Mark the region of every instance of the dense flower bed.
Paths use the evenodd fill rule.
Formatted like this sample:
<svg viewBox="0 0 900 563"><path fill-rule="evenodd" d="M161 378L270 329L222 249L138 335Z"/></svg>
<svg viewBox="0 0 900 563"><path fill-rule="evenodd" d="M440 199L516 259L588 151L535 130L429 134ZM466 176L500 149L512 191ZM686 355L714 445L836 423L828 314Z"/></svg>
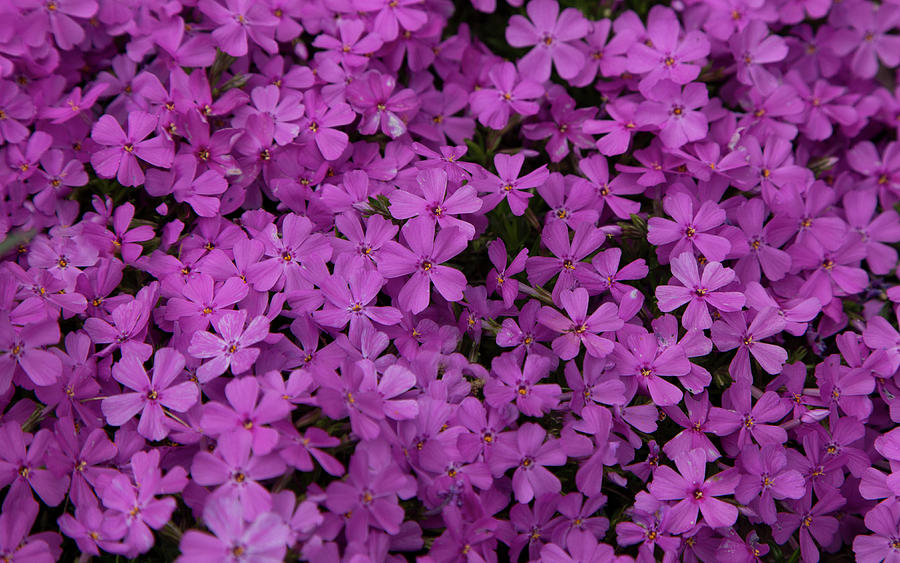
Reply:
<svg viewBox="0 0 900 563"><path fill-rule="evenodd" d="M637 1L477 0L0 0L0 423L0 561L120 560L203 562L363 561L804 561L842 557L868 563L900 560L900 338L896 318L900 183L899 3L895 0L675 0L668 6Z"/></svg>

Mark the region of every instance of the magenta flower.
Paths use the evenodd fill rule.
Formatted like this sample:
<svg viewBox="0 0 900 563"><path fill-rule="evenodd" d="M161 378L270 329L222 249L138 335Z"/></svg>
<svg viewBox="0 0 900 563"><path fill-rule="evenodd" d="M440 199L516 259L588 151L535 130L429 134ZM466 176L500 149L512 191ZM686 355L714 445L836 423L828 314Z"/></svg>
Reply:
<svg viewBox="0 0 900 563"><path fill-rule="evenodd" d="M627 337L627 347L620 343L616 343L613 355L616 364L615 371L621 375L634 376L641 387L647 389L654 403L661 406L676 405L682 398L682 392L678 387L661 377L678 377L687 375L691 369L691 364L682 346L678 343L661 349L655 334L644 334Z"/></svg>
<svg viewBox="0 0 900 563"><path fill-rule="evenodd" d="M558 276L553 289L554 299L558 299L561 292L576 287L578 277L588 270L588 265L582 260L597 249L605 240L604 233L590 224L582 224L575 231L573 238L569 241L569 228L562 222L552 222L544 228L542 235L543 242L555 257L529 256L526 266L529 281L534 284L541 285Z"/></svg>
<svg viewBox="0 0 900 563"><path fill-rule="evenodd" d="M385 282L377 272L366 272L362 270L350 271L347 279L337 273L321 283L321 287L327 301L327 305L313 313L313 317L320 325L341 329L350 322L350 334L359 334L362 326L374 322L388 326L398 324L403 316L395 307L377 306L373 303Z"/></svg>
<svg viewBox="0 0 900 563"><path fill-rule="evenodd" d="M876 506L867 512L865 519L866 528L875 533L870 535L857 535L853 541L853 549L856 559L860 563L877 563L894 560L900 555L900 513L900 507L895 503L884 503Z"/></svg>
<svg viewBox="0 0 900 563"><path fill-rule="evenodd" d="M256 377L246 376L230 380L225 387L225 395L228 405L223 402L212 401L204 404L200 424L205 432L221 441L227 441L237 434L246 434L250 436L253 453L260 455L267 454L274 449L279 437L278 432L267 425L283 418L288 413L288 407L280 397L276 397L272 392L266 391L260 399L260 386Z"/></svg>
<svg viewBox="0 0 900 563"><path fill-rule="evenodd" d="M279 21L266 6L247 0L226 0L226 6L222 6L215 0L201 0L198 4L199 8L216 26L212 33L212 37L220 48L225 52L234 57L242 57L248 53L248 37L272 55L279 50L274 35Z"/></svg>
<svg viewBox="0 0 900 563"><path fill-rule="evenodd" d="M144 174L138 162L138 158L152 165L168 169L174 162L174 148L171 141L162 136L146 139L157 127L157 117L144 112L136 111L128 113L128 133L126 134L116 119L108 114L102 116L93 126L91 137L97 143L108 147L92 154L91 162L98 175L105 178L115 177L123 186L137 186L144 183Z"/></svg>
<svg viewBox="0 0 900 563"><path fill-rule="evenodd" d="M259 482L283 474L286 464L275 454L263 455L251 454L251 435L247 433L237 433L218 441L214 452L200 451L194 456L191 466L191 476L196 484L204 486L217 486L210 499L225 498L237 501L244 510L244 516L251 521L261 514L268 512L272 509L272 499L270 494Z"/></svg>
<svg viewBox="0 0 900 563"><path fill-rule="evenodd" d="M274 222L267 225L259 232L259 239L265 247L265 256L261 261L249 265L247 269L247 279L257 291L267 291L275 287L291 290L309 287L307 270L305 264L309 261L328 260L332 254L332 250L321 233L312 233L313 223L306 217L292 213L285 216L281 225L281 234Z"/></svg>
<svg viewBox="0 0 900 563"><path fill-rule="evenodd" d="M700 71L700 65L694 63L701 60L709 54L710 42L703 33L697 30L688 31L682 38L678 19L672 8L656 5L649 12L647 27L647 40L643 42L635 42L629 50L627 64L630 71L644 75L640 83L640 91L650 95L659 81L668 80L679 85L687 84L698 78Z"/></svg>
<svg viewBox="0 0 900 563"><path fill-rule="evenodd" d="M42 6L37 3L34 7L41 6L29 15L29 27L33 35L41 37L47 32L51 33L60 49L70 50L85 39L85 32L83 28L74 18L90 18L97 13L98 5L94 0L56 0Z"/></svg>
<svg viewBox="0 0 900 563"><path fill-rule="evenodd" d="M682 325L687 329L704 329L712 327L712 320L708 309L709 305L722 312L735 312L741 310L745 301L744 295L739 292L717 291L721 288L731 283L735 276L734 271L724 267L718 262L710 262L705 265L701 278L696 260L691 253L684 253L671 260L672 273L683 285L679 286L671 285L657 286L656 295L660 309L665 312L671 312L687 302L687 307L682 317Z"/></svg>
<svg viewBox="0 0 900 563"><path fill-rule="evenodd" d="M394 190L390 195L391 204L390 209L392 216L399 219L407 219L413 217L426 217L442 228L455 227L469 239L475 237L475 227L470 223L459 219L453 215L476 213L482 206L482 202L477 196L474 188L468 185L457 187L448 197L447 192L448 177L445 171L435 168L428 168L417 173L416 180L424 198L404 189Z"/></svg>
<svg viewBox="0 0 900 563"><path fill-rule="evenodd" d="M652 125L660 128L659 137L666 147L673 149L680 147L689 142L702 140L706 137L708 130L708 121L706 115L700 110L709 102L707 86L697 83L686 84L682 90L678 85L670 80L663 80L656 84L648 93L649 101L641 103L637 110L639 125Z"/></svg>
<svg viewBox="0 0 900 563"><path fill-rule="evenodd" d="M202 561L217 561L233 563L273 563L284 559L288 542L289 530L281 516L273 512L265 512L249 518L251 511L238 498L226 496L215 496L207 500L204 506L203 521L213 535L195 530L186 531L180 541L179 548L182 554L176 561L180 563L196 563Z"/></svg>
<svg viewBox="0 0 900 563"><path fill-rule="evenodd" d="M312 137L323 158L327 160L336 160L341 156L349 143L348 135L336 127L350 124L357 117L347 103L326 104L320 95L315 90L311 89L305 92L304 97L306 116L301 133L301 139ZM352 21L342 20L342 22L351 23Z"/></svg>
<svg viewBox="0 0 900 563"><path fill-rule="evenodd" d="M735 498L743 504L753 503L763 521L771 525L777 520L775 499L798 499L804 496L806 492L805 482L799 471L789 468L787 457L782 447L770 445L761 449L751 444L742 451L739 460L743 473L740 484L736 487Z"/></svg>
<svg viewBox="0 0 900 563"><path fill-rule="evenodd" d="M18 330L4 318L0 323L0 349L3 353L0 357L0 393L8 390L17 367L21 369L35 385L47 386L55 383L62 374L62 364L58 357L49 351L43 349L44 346L58 343L60 338L59 326L55 321L32 323Z"/></svg>
<svg viewBox="0 0 900 563"><path fill-rule="evenodd" d="M18 423L12 421L4 424L0 429L0 488L5 488L11 484L3 505L3 513L10 511L11 506L15 507L33 499L30 489L34 491L47 506L58 506L65 498L69 483L69 477L57 471L57 467L52 464L47 469L43 469L50 455L55 453L55 439L50 430L44 429L37 432L34 436L24 433Z"/></svg>
<svg viewBox="0 0 900 563"><path fill-rule="evenodd" d="M163 348L158 350L154 356L154 363L152 379L147 375L140 358L134 355L125 355L113 368L113 377L129 389L134 391L111 396L103 399L100 405L108 423L114 426L122 426L140 412L141 414L137 429L142 436L155 441L161 440L168 435L169 429L166 424L164 407L177 412L185 412L198 401L199 391L193 382L185 381L173 385L176 378L184 372L185 361L183 356L172 348Z"/></svg>
<svg viewBox="0 0 900 563"><path fill-rule="evenodd" d="M669 522L671 530L676 533L685 532L697 523L698 510L702 515L704 520L712 529L730 526L737 520L738 512L736 507L714 497L733 494L741 475L734 469L724 471L706 479L706 454L701 450L691 450L674 459L678 473L667 466L661 466L656 472L652 481L648 486L652 495L660 500L679 501L670 509Z"/></svg>
<svg viewBox="0 0 900 563"><path fill-rule="evenodd" d="M622 252L620 248L613 248L596 253L591 262L593 269L586 269L576 270L576 278L580 284L594 294L609 291L615 300L619 302L634 289L622 281L641 280L647 276L649 269L644 259L639 258L630 263L620 267L620 263Z"/></svg>
<svg viewBox="0 0 900 563"><path fill-rule="evenodd" d="M428 15L423 11L418 9L418 5L422 4L422 0L353 0L352 4L355 9L364 12L378 12L375 16L372 28L386 41L392 41L397 38L401 27L408 32L415 32L427 23Z"/></svg>
<svg viewBox="0 0 900 563"><path fill-rule="evenodd" d="M516 467L512 481L516 500L520 503L527 503L536 497L549 493L559 493L561 486L559 479L545 467L565 465L567 455L562 450L558 438L545 441L547 432L537 424L525 423L515 432L506 433L500 436L493 448L488 461L491 469L495 476L505 473L509 469Z"/></svg>
<svg viewBox="0 0 900 563"><path fill-rule="evenodd" d="M855 9L846 10L846 21L851 26L835 33L830 45L836 54L846 57L852 53L852 57L848 62L853 73L862 78L873 78L879 69L879 60L887 67L896 67L900 62L900 36L887 33L900 25L900 11L893 5L880 6L864 4Z"/></svg>
<svg viewBox="0 0 900 563"><path fill-rule="evenodd" d="M787 360L788 355L786 350L776 345L760 341L779 333L784 329L785 321L774 308L767 308L757 313L747 327L747 312L724 313L721 320L712 324L712 339L717 349L723 352L737 348L737 352L729 367L729 373L737 381L749 384L753 381L750 363L751 355L767 373L774 375L780 373L783 365Z"/></svg>
<svg viewBox="0 0 900 563"><path fill-rule="evenodd" d="M485 283L489 293L497 292L502 296L505 307L511 307L519 294L519 282L511 277L524 271L528 254L528 250L524 248L509 262L506 246L502 239L497 238L488 244L488 255L493 267L489 273Z"/></svg>
<svg viewBox="0 0 900 563"><path fill-rule="evenodd" d="M787 504L793 512L782 512L777 515L777 522L773 529L773 537L778 544L783 544L799 529L801 555L804 561L813 561L819 559L819 552L816 546L816 542L828 549L832 544L835 537L839 537L840 523L836 517L832 515L846 503L845 499L838 494L824 496L812 507L812 495L806 495L797 501L789 501ZM857 560L862 561L858 552ZM856 540L853 541L855 550Z"/></svg>
<svg viewBox="0 0 900 563"><path fill-rule="evenodd" d="M482 125L497 130L503 129L509 121L510 114L514 113L524 116L536 114L539 108L539 104L533 100L543 95L544 90L539 83L526 77L520 76L513 64L509 62L502 62L492 67L488 73L493 88L482 88L469 94L469 102L472 112L478 116L478 120Z"/></svg>
<svg viewBox="0 0 900 563"><path fill-rule="evenodd" d="M379 262L379 271L388 279L413 274L403 286L398 296L398 302L402 310L418 313L425 309L430 302L430 288L432 284L443 297L449 301L460 301L463 297L463 291L466 285L466 279L460 271L442 264L459 253L466 247L466 237L455 227L441 229L435 236L434 225L426 218L417 218L407 222L401 230L407 246L391 241L386 242L382 251L384 259Z"/></svg>
<svg viewBox="0 0 900 563"><path fill-rule="evenodd" d="M636 101L625 98L618 98L609 103L604 109L611 119L605 120L590 120L584 123L584 133L603 135L595 143L602 155L613 156L625 153L627 151L634 133L647 128L638 124L637 110L639 105Z"/></svg>
<svg viewBox="0 0 900 563"><path fill-rule="evenodd" d="M494 157L494 165L497 172L497 176L482 170L481 176L473 179L472 183L480 192L488 194L483 198L482 211L489 211L502 201L506 200L513 214L519 216L523 215L533 194L526 190L536 187L544 183L550 175L545 164L524 176L519 177L526 156L520 153L514 155L498 154Z"/></svg>
<svg viewBox="0 0 900 563"><path fill-rule="evenodd" d="M341 58L342 63L349 67L365 67L369 60L367 55L378 51L383 42L377 33L364 34L366 27L365 21L358 19L341 19L337 23L338 37L326 34L319 34L313 42L313 46L331 51Z"/></svg>
<svg viewBox="0 0 900 563"><path fill-rule="evenodd" d="M731 37L729 44L733 57L737 64L737 79L743 84L750 86L755 86L765 91L773 89L777 84L775 77L764 66L782 60L788 55L788 48L784 39L776 35L769 35L769 30L763 21L754 19L740 32Z"/></svg>
<svg viewBox="0 0 900 563"><path fill-rule="evenodd" d="M531 74L536 81L543 82L550 78L552 62L561 78L568 80L575 77L581 70L584 64L585 56L572 43L586 36L590 28L588 20L575 8L567 8L560 13L557 0L531 0L526 7L529 19L519 15L511 16L506 32L506 39L512 47L535 47L518 62L519 68Z"/></svg>
<svg viewBox="0 0 900 563"><path fill-rule="evenodd" d="M183 297L172 297L167 301L165 309L165 319L170 320L179 320L188 333L206 330L210 322L220 319L223 313L248 295L249 289L246 283L237 277L232 277L216 288L213 278L207 274L202 273L190 279L185 285L182 293Z"/></svg>
<svg viewBox="0 0 900 563"><path fill-rule="evenodd" d="M562 360L570 360L578 354L582 342L588 354L598 358L605 357L613 351L613 343L606 338L601 337L598 333L615 331L622 327L624 323L618 316L618 308L612 303L604 303L588 316L587 314L589 295L584 288L577 288L573 290L560 292L559 299L568 316L568 318L552 307L543 307L538 314L538 319L541 324L561 334L552 343L552 349Z"/></svg>
<svg viewBox="0 0 900 563"><path fill-rule="evenodd" d="M484 392L487 403L494 408L499 408L515 400L516 405L521 412L528 416L540 417L558 405L561 390L559 385L549 383L541 384L537 382L549 375L550 360L542 356L531 354L526 357L524 365L520 369L518 360L511 354L505 354L494 359L492 367L495 377L490 378L485 385Z"/></svg>
<svg viewBox="0 0 900 563"><path fill-rule="evenodd" d="M75 87L69 95L64 100L64 105L44 108L41 112L41 117L51 119L51 123L57 124L64 123L86 111L91 109L101 95L106 91L109 86L107 83L99 83L89 88L83 95L81 87Z"/></svg>
<svg viewBox="0 0 900 563"><path fill-rule="evenodd" d="M269 333L269 319L261 315L255 317L244 327L248 314L246 309L239 310L226 312L212 322L219 336L208 332L195 332L187 352L197 358L210 359L197 369L197 376L200 382L206 382L222 374L230 368L235 376L247 371L256 361L261 351L253 345L263 340Z"/></svg>
<svg viewBox="0 0 900 563"><path fill-rule="evenodd" d="M153 544L153 536L151 529L160 529L168 522L176 507L176 500L171 495L160 499L156 498L158 494L181 492L187 481L184 468L176 467L163 476L159 468L160 452L157 448L148 452L138 451L131 458L130 464L135 481L134 485L125 473L115 475L102 490L101 497L103 504L113 512L117 527L126 527L127 531L122 545L116 547L116 551L130 557L134 557L149 550Z"/></svg>
<svg viewBox="0 0 900 563"><path fill-rule="evenodd" d="M669 249L668 256L677 257L685 253L690 253L692 248L696 248L707 260L719 262L723 261L731 249L731 243L724 237L709 233L726 220L726 213L712 201L707 200L694 212L695 200L688 194L680 191L663 198L663 208L675 221L658 217L651 217L648 222L648 241L655 245L668 245L674 243L672 247L664 246ZM672 258L673 264L676 258Z"/></svg>
<svg viewBox="0 0 900 563"><path fill-rule="evenodd" d="M346 87L346 95L348 100L361 117L359 125L359 132L367 135L376 133L380 127L381 132L395 139L406 133L406 123L419 106L414 91L408 88L394 92L397 83L394 77L374 71L369 71Z"/></svg>
<svg viewBox="0 0 900 563"><path fill-rule="evenodd" d="M17 143L29 136L29 131L25 124L29 123L35 113L35 107L29 96L21 91L14 81L0 80L0 109L3 113L4 119L0 120L0 140L10 143Z"/></svg>
<svg viewBox="0 0 900 563"><path fill-rule="evenodd" d="M379 444L371 447L358 447L351 460L346 481L333 481L327 486L325 505L331 510L336 513L349 515L346 524L346 532L348 536L365 540L369 535L370 528L380 529L395 536L399 531L404 517L404 510L398 503L398 498L410 498L415 492L414 480L399 469L392 459L386 445Z"/></svg>

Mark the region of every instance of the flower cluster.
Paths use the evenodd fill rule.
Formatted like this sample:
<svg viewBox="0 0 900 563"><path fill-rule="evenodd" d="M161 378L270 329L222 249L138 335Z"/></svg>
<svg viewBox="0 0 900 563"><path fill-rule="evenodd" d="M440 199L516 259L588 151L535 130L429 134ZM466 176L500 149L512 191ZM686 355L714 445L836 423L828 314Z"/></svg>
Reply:
<svg viewBox="0 0 900 563"><path fill-rule="evenodd" d="M670 6L618 1L496 0L20 0L0 5L0 560L26 562L126 557L193 562L361 561L480 562L817 561L838 553L865 563L900 560L900 358L898 261L900 184L900 6L896 0L687 0Z"/></svg>

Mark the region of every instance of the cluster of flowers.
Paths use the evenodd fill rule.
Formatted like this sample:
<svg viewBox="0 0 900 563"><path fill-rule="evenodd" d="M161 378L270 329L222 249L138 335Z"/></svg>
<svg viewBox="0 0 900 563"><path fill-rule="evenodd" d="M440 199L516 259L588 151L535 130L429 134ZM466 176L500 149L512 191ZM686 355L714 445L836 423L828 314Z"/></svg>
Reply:
<svg viewBox="0 0 900 563"><path fill-rule="evenodd" d="M896 319L900 184L900 90L890 91L900 59L900 3L863 0L686 0L638 14L624 6L561 7L556 0L450 2L446 0L22 0L0 3L0 305L0 559L22 563L101 555L180 554L180 561L519 561L563 562L820 560L820 551L852 553L862 563L900 560L900 356ZM489 22L503 21L508 61L491 51L459 16L477 10Z"/></svg>

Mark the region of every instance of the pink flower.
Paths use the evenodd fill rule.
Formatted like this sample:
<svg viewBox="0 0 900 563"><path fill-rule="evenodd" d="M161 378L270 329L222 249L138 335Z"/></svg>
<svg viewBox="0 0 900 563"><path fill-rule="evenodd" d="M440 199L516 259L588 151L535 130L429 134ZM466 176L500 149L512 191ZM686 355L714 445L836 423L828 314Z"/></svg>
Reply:
<svg viewBox="0 0 900 563"><path fill-rule="evenodd" d="M230 367L233 374L237 375L246 371L254 364L260 353L260 349L252 346L265 338L269 333L269 320L263 316L255 316L245 328L245 323L248 313L246 309L227 312L213 322L219 337L207 331L194 333L188 351L195 358L213 358L197 369L197 376L200 382L206 382L222 374Z"/></svg>
<svg viewBox="0 0 900 563"><path fill-rule="evenodd" d="M529 73L537 82L543 82L549 79L551 71L551 61L562 79L572 79L582 70L585 58L581 51L570 43L585 37L590 29L590 24L576 8L566 8L560 15L558 3L554 0L532 0L527 4L526 10L531 21L520 15L511 16L506 32L506 40L514 47L536 46L518 62L519 68Z"/></svg>
<svg viewBox="0 0 900 563"><path fill-rule="evenodd" d="M138 158L152 165L167 168L174 163L174 148L171 141L161 136L146 139L157 127L157 117L141 111L135 111L128 114L128 131L127 135L112 115L104 115L94 124L91 135L94 141L109 148L99 150L91 155L91 162L98 175L105 178L115 177L123 186L137 186L144 183L144 174L138 162Z"/></svg>
<svg viewBox="0 0 900 563"><path fill-rule="evenodd" d="M656 287L656 295L660 309L665 312L670 312L684 304L688 305L682 317L682 325L687 329L706 329L713 325L708 309L708 304L722 312L735 312L741 310L745 301L743 293L716 291L734 281L734 270L724 267L718 262L708 262L701 276L698 270L697 261L691 253L684 253L671 260L672 273L683 285L664 285Z"/></svg>
<svg viewBox="0 0 900 563"><path fill-rule="evenodd" d="M100 405L109 425L122 426L140 411L141 415L137 430L142 436L155 441L161 440L167 436L170 431L166 425L163 406L179 413L186 411L198 401L199 391L194 382L186 381L173 385L176 378L184 372L185 358L173 348L162 348L155 353L152 381L148 376L139 356L127 354L113 367L113 377L128 388L136 392L121 393L104 399Z"/></svg>

